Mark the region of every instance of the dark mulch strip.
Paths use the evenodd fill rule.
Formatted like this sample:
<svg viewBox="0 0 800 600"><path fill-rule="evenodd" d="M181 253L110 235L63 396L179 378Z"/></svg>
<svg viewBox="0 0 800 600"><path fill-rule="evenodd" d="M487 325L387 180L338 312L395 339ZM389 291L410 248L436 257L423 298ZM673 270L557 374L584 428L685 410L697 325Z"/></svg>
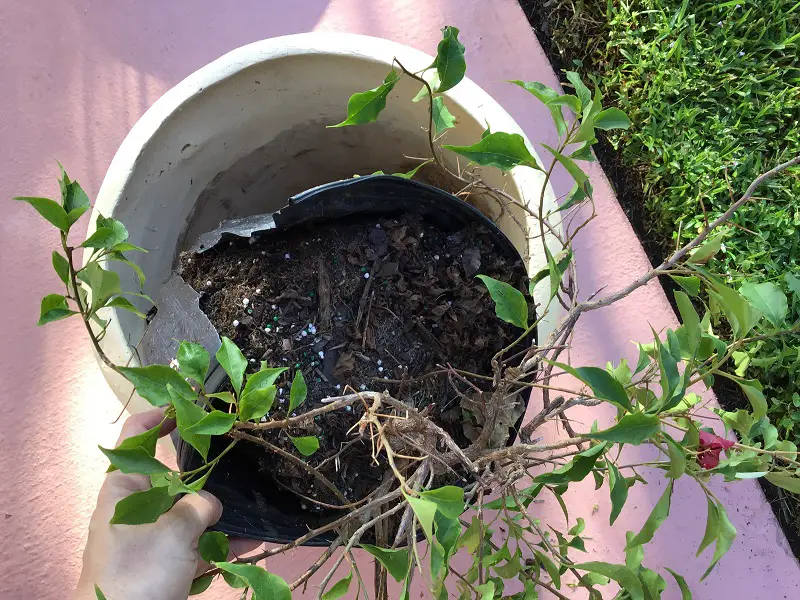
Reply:
<svg viewBox="0 0 800 600"><path fill-rule="evenodd" d="M593 149L616 194L617 199L636 233L652 265L659 265L673 249L671 241L655 235L648 226L650 219L644 203L643 181L639 173L623 164L621 156L611 145L601 131L597 133L599 141ZM564 70L575 70L573 59L580 59L587 70L592 71L591 57L561 54L552 42L550 32L557 22L558 3L551 0L519 0L522 9L534 31L540 44L562 83L567 83ZM795 555L800 559L800 528L786 505L786 492L763 479L757 479ZM728 411L751 407L749 402L737 384L723 378L717 378L713 389L721 406ZM660 277L660 282L676 315L677 309L673 293L679 287L668 277Z"/></svg>

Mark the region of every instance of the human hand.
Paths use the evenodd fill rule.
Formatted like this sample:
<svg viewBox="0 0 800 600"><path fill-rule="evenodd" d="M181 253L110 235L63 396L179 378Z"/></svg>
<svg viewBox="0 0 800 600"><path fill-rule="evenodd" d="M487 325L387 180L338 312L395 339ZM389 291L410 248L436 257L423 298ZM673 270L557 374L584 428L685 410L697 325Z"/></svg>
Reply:
<svg viewBox="0 0 800 600"><path fill-rule="evenodd" d="M222 505L216 497L205 491L184 496L155 523L142 525L110 525L116 503L131 494L151 487L149 478L143 475L126 474L116 471L108 474L98 496L97 506L90 520L88 541L83 556L83 566L77 589L74 595L74 600L95 600L95 584L109 600L186 600L193 580L209 567L200 557L197 548L199 538L207 528L217 522L222 513ZM163 421L164 409L157 409L132 416L125 422L117 445L127 438L145 432ZM245 540L237 549L242 552L255 548L259 543ZM174 422L167 421L161 426L160 437L168 434L175 426Z"/></svg>

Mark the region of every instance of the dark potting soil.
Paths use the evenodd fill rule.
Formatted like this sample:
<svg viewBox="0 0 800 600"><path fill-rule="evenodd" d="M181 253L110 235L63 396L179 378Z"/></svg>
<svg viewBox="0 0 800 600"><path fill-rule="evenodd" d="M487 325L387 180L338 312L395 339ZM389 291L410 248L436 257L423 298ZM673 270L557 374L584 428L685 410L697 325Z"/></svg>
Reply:
<svg viewBox="0 0 800 600"><path fill-rule="evenodd" d="M367 217L267 233L261 238L226 240L202 254L181 256L182 277L201 294L200 306L218 330L235 341L250 362L250 372L256 371L261 363L289 369L278 382L279 394L269 418L284 418L295 370L302 371L308 386L307 401L295 412L300 413L322 406L321 399L363 389L388 392L424 412L465 447L480 427L460 410L459 394L471 391L464 382L441 373L443 364L482 375L491 375L490 360L495 353L515 339L520 331L497 318L488 292L475 274L485 274L525 290L525 273L519 258L499 255L487 230L479 225L447 233L415 216L399 215L395 218ZM317 417L313 423L287 430L292 436L317 435L321 448L305 461L334 483L351 501L363 498L378 486L387 467L382 456L375 462L370 440L351 430L363 413L363 406L355 404L350 411L340 410ZM301 508L316 514L326 510L311 500L337 505L342 503L305 469L257 445L239 443L230 456L251 466L251 479L263 482L263 498L273 497L276 486L299 497ZM285 432L277 429L257 433L270 443L299 456ZM477 379L472 384L489 389Z"/></svg>
<svg viewBox="0 0 800 600"><path fill-rule="evenodd" d="M606 175L611 183L618 201L629 220L652 265L661 264L672 252L672 242L652 231L649 226L649 216L645 207L643 178L641 174L624 164L620 153L613 148L602 131L598 131L598 142L594 147L595 153ZM565 74L565 70L575 70L574 60L581 60L588 71L592 71L592 56L569 54L568 48L562 55L551 39L551 32L560 21L570 16L573 7L545 0L519 0L520 5L538 40L561 82L568 83ZM760 477L759 482L780 524L795 555L800 559L800 519L786 507L785 492ZM749 409L750 403L738 385L724 377L717 377L713 389L720 404L725 410L734 411L742 408ZM674 293L680 287L670 278L662 275L659 280L676 315L678 311ZM591 27L591 21L584 21L584 26Z"/></svg>

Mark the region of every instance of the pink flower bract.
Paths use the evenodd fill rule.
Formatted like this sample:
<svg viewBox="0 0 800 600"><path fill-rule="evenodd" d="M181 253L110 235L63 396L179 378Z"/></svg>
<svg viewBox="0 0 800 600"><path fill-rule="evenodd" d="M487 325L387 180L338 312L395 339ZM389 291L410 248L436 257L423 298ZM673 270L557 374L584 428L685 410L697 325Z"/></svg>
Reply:
<svg viewBox="0 0 800 600"><path fill-rule="evenodd" d="M720 459L720 454L722 450L727 450L733 446L734 442L705 431L699 431L699 453L697 457L698 464L705 469L712 469L718 466Z"/></svg>

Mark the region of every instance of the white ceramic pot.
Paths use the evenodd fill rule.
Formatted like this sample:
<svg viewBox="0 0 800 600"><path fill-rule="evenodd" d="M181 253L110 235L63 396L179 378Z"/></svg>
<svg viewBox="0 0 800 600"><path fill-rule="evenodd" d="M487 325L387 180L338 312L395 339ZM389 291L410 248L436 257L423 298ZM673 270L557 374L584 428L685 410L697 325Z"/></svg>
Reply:
<svg viewBox="0 0 800 600"><path fill-rule="evenodd" d="M317 185L379 170L389 173L407 169L416 164L403 156L430 156L426 131L427 109L425 102L411 103L420 85L406 76L397 84L376 124L330 129L324 127L343 120L349 95L380 85L395 57L412 71L428 66L433 58L414 49L382 39L349 34L307 33L260 41L234 50L192 74L161 97L137 122L116 153L98 194L95 211L121 220L127 226L132 242L148 249L150 253L134 257L147 276L146 293L157 298L180 251L225 219L277 210L292 195ZM458 126L447 134L446 143L472 144L489 125L492 131L522 132L512 118L482 89L466 78L446 96ZM136 361L132 351L144 332L144 322L123 311L116 310L103 343L104 350L118 365ZM529 168L518 168L506 175L495 169L483 169L484 180L527 202L538 202L544 175ZM520 206L496 221L527 261L531 273L547 265L537 240L528 241L517 223L524 223L538 232L538 226ZM106 372L110 384L122 401L127 401L132 387L113 372ZM137 287L131 270L113 263L128 290ZM476 202L487 214L500 214L499 206L479 197ZM136 397L128 408L135 412L149 405ZM554 207L553 190L545 190L546 209ZM549 333L553 325L547 321L540 325L540 339Z"/></svg>

